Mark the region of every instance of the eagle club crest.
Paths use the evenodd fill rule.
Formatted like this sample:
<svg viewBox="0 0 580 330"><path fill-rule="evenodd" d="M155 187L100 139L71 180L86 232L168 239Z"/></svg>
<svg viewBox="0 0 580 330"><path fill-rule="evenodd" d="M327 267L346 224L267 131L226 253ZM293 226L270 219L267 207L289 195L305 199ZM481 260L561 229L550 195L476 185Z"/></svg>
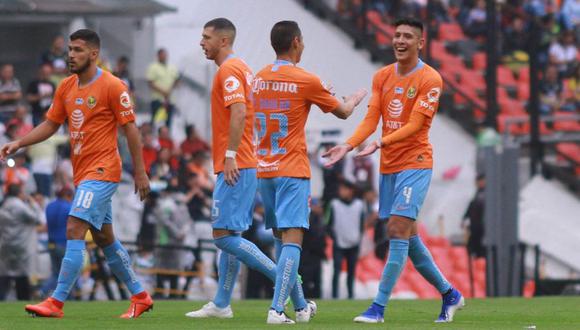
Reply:
<svg viewBox="0 0 580 330"><path fill-rule="evenodd" d="M93 109L95 106L97 101L95 97L93 96L89 96L87 100L87 107L88 105L89 109Z"/></svg>
<svg viewBox="0 0 580 330"><path fill-rule="evenodd" d="M407 91L407 98L413 99L416 95L416 88L414 87L410 87Z"/></svg>

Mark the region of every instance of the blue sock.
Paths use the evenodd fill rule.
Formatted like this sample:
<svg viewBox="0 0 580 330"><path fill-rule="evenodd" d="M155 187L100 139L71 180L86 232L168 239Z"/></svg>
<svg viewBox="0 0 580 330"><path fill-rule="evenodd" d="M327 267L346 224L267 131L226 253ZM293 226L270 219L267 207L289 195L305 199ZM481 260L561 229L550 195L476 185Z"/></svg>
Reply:
<svg viewBox="0 0 580 330"><path fill-rule="evenodd" d="M282 251L282 247L283 243L282 240L276 237L274 237L274 243L275 251L276 263L279 259Z"/></svg>
<svg viewBox="0 0 580 330"><path fill-rule="evenodd" d="M415 267L424 278L431 284L442 294L446 293L452 287L438 268L433 259L431 254L418 235L416 235L409 238L409 255Z"/></svg>
<svg viewBox="0 0 580 330"><path fill-rule="evenodd" d="M303 309L307 307L307 302L305 299L303 289L301 284L298 280L295 285L290 292L290 296L294 306L294 310L299 310ZM282 240L276 237L274 237L276 261L278 261L282 252L282 248L283 244Z"/></svg>
<svg viewBox="0 0 580 330"><path fill-rule="evenodd" d="M214 240L216 246L223 251L235 256L247 266L262 273L274 282L276 278L276 264L269 258L253 243L237 235L232 235L226 236Z"/></svg>
<svg viewBox="0 0 580 330"><path fill-rule="evenodd" d="M233 255L226 252L222 251L219 258L218 269L218 286L214 302L215 305L220 308L224 308L230 305L232 295L240 268L240 261Z"/></svg>
<svg viewBox="0 0 580 330"><path fill-rule="evenodd" d="M113 273L119 280L123 282L132 295L135 295L144 291L144 290L137 278L132 268L132 264L130 256L127 251L117 239L115 242L108 246L103 248L103 251L107 260L109 267Z"/></svg>
<svg viewBox="0 0 580 330"><path fill-rule="evenodd" d="M285 302L291 290L296 283L300 259L301 247L298 245L289 243L287 244L283 244L279 261L278 259L275 290L271 308L276 310L279 313L284 311ZM296 310L301 308L295 306Z"/></svg>
<svg viewBox="0 0 580 330"><path fill-rule="evenodd" d="M59 301L64 302L69 295L72 288L81 272L84 260L84 256L86 252L86 245L84 240L67 240L66 250L61 265L56 288L52 295L53 298Z"/></svg>
<svg viewBox="0 0 580 330"><path fill-rule="evenodd" d="M394 286L399 277L400 274L404 268L407 259L409 248L409 241L404 239L391 239L389 243L389 256L380 280L379 289L376 297L374 303L382 306L386 306Z"/></svg>

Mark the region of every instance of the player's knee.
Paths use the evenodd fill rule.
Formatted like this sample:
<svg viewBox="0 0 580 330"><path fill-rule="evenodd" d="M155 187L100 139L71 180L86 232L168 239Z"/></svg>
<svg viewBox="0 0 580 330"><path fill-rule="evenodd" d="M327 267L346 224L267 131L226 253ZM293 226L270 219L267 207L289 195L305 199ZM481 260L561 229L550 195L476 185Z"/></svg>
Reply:
<svg viewBox="0 0 580 330"><path fill-rule="evenodd" d="M93 239L95 243L98 246L102 248L109 246L114 243L114 237L108 237L110 236L103 234L105 233L98 233L92 232Z"/></svg>
<svg viewBox="0 0 580 330"><path fill-rule="evenodd" d="M87 229L82 226L75 224L69 224L67 225L66 234L67 240L84 240L86 233Z"/></svg>

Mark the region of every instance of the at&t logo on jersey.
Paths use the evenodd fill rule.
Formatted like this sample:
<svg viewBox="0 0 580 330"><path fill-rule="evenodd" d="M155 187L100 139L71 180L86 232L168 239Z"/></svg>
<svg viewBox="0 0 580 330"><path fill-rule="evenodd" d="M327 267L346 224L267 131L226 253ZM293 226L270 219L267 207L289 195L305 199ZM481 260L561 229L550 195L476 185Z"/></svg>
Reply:
<svg viewBox="0 0 580 330"><path fill-rule="evenodd" d="M229 76L229 77L225 79L224 84L224 89L229 93L231 93L239 88L240 84L239 80L237 79L233 76Z"/></svg>
<svg viewBox="0 0 580 330"><path fill-rule="evenodd" d="M84 115L82 111L78 109L75 109L72 113L70 118L71 124L72 127L78 129L81 127L84 121Z"/></svg>
<svg viewBox="0 0 580 330"><path fill-rule="evenodd" d="M394 118L397 118L401 116L403 110L403 106L402 102L398 99L392 99L387 108L389 112L389 115Z"/></svg>

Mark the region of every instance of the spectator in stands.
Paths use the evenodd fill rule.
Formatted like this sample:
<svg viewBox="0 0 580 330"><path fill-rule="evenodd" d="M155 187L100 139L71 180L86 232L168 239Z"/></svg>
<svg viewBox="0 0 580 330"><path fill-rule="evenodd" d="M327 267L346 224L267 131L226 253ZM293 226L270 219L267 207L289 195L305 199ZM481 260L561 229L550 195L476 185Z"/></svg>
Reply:
<svg viewBox="0 0 580 330"><path fill-rule="evenodd" d="M11 119L16 109L18 102L21 100L22 96L21 86L19 80L15 77L13 64L5 64L0 67L0 122L4 124Z"/></svg>
<svg viewBox="0 0 580 330"><path fill-rule="evenodd" d="M323 208L326 208L329 201L338 196L338 186L339 182L343 179L344 167L344 161L342 160L338 162L331 167L330 168L323 166L325 161L321 155L337 144L334 143L321 143L318 149L318 162L321 167L323 175L323 185L322 202Z"/></svg>
<svg viewBox="0 0 580 330"><path fill-rule="evenodd" d="M62 260L64 256L66 248L66 230L68 215L70 211L74 195L74 191L69 187L63 187L57 194L57 198L46 206L46 217L48 233L48 250L50 255L51 265L51 276L43 286L42 291L47 296L56 286Z"/></svg>
<svg viewBox="0 0 580 330"><path fill-rule="evenodd" d="M26 98L32 109L32 115L33 125L36 126L43 121L46 112L51 105L55 90L55 84L49 80L52 73L52 65L45 63L40 66L37 79L30 82L27 89Z"/></svg>
<svg viewBox="0 0 580 330"><path fill-rule="evenodd" d="M465 26L465 30L466 34L474 38L480 37L484 37L486 34L486 7L485 0L477 0L475 5L469 12L466 21Z"/></svg>
<svg viewBox="0 0 580 330"><path fill-rule="evenodd" d="M172 168L171 161L171 150L166 148L161 148L158 152L157 159L151 166L149 173L151 181L165 181L169 184L172 178L176 176L175 168Z"/></svg>
<svg viewBox="0 0 580 330"><path fill-rule="evenodd" d="M484 174L479 174L476 178L476 182L477 190L475 195L471 201L463 218L462 225L468 237L467 240L467 245L468 255L476 258L485 257L486 253L485 247L483 244L483 239L485 232L484 220L485 200L485 185L486 183Z"/></svg>
<svg viewBox="0 0 580 330"><path fill-rule="evenodd" d="M356 187L360 189L364 187L373 187L375 180L376 164L375 166L374 158L370 157L355 157L354 154L345 158L344 169L344 178L349 181L355 183ZM366 143L362 143L357 149L358 152L362 151L366 147Z"/></svg>
<svg viewBox="0 0 580 330"><path fill-rule="evenodd" d="M137 236L137 240L139 255L138 259L146 262L141 262L141 264L152 263L153 258L153 254L156 237L157 216L160 212L156 212L160 195L158 191L152 191L146 199L141 219L141 225Z"/></svg>
<svg viewBox="0 0 580 330"><path fill-rule="evenodd" d="M157 162L158 150L158 146L152 133L142 133L143 139L143 146L142 150L145 168L148 174L150 174L151 167L153 163Z"/></svg>
<svg viewBox="0 0 580 330"><path fill-rule="evenodd" d="M190 124L185 126L186 139L181 143L180 148L183 155L187 154L192 155L199 151L203 151L208 152L210 151L210 147L208 143L203 139L199 136L194 125Z"/></svg>
<svg viewBox="0 0 580 330"><path fill-rule="evenodd" d="M41 213L42 211L30 196L25 194L20 184L11 184L7 187L6 194L6 198L0 208L0 300L4 300L11 287L11 283L15 281L17 300L31 300L29 277L30 260L32 256L31 246L36 246L34 243L36 232L36 226L41 224Z"/></svg>
<svg viewBox="0 0 580 330"><path fill-rule="evenodd" d="M13 155L12 158L14 162L14 166L8 166L4 171L2 176L4 184L4 191L7 191L8 187L13 184L17 184L22 186L24 192L29 193L35 192L37 188L27 164L27 157L25 152L21 151Z"/></svg>
<svg viewBox="0 0 580 330"><path fill-rule="evenodd" d="M575 112L580 114L580 63L577 63L576 68L574 74L570 78L565 81L565 93L563 103L561 110L569 112Z"/></svg>
<svg viewBox="0 0 580 330"><path fill-rule="evenodd" d="M196 151L192 156L190 161L188 162L187 167L188 172L192 173L197 175L197 179L200 185L204 189L209 190L213 190L214 186L213 176L208 169L208 165L209 155L204 151Z"/></svg>
<svg viewBox="0 0 580 330"><path fill-rule="evenodd" d="M184 251L167 246L182 246L191 223L186 205L183 203L184 199L182 195L172 190L170 185L162 194L156 209L156 214L157 225L156 229L157 235L157 245L155 261L157 268L161 270L178 271L183 270L182 258ZM165 287L165 283L169 282L170 288L169 297L173 299L179 296L178 291L177 293L179 276L175 274L157 274L157 287L155 296L158 298L164 297Z"/></svg>
<svg viewBox="0 0 580 330"><path fill-rule="evenodd" d="M8 121L8 125L15 125L17 128L15 135L16 138L21 138L32 130L33 126L28 122L28 114L29 112L27 106L21 103L16 105L16 109L14 113L12 118Z"/></svg>
<svg viewBox="0 0 580 330"><path fill-rule="evenodd" d="M549 53L549 60L550 64L556 65L558 69L561 78L567 78L573 74L578 52L574 35L572 31L564 31L559 40L555 42L550 46Z"/></svg>
<svg viewBox="0 0 580 330"><path fill-rule="evenodd" d="M129 72L129 67L130 61L127 56L123 55L118 58L116 64L113 74L124 82L127 86L132 96L134 95L135 87L133 81Z"/></svg>
<svg viewBox="0 0 580 330"><path fill-rule="evenodd" d="M166 148L173 152L175 148L175 144L172 138L171 137L169 129L167 126L160 126L158 129L158 143L161 148Z"/></svg>
<svg viewBox="0 0 580 330"><path fill-rule="evenodd" d="M51 74L50 79L56 87L60 82L60 81L66 77L68 73L67 56L67 51L64 36L59 35L54 38L52 43L51 48L44 52L41 57L41 64L49 64L53 69Z"/></svg>
<svg viewBox="0 0 580 330"><path fill-rule="evenodd" d="M18 128L17 126L13 124L11 125L7 123L8 124L4 127L3 133L0 137L0 143L4 144L14 140L16 138L17 130L18 132Z"/></svg>
<svg viewBox="0 0 580 330"><path fill-rule="evenodd" d="M328 205L327 218L327 224L328 232L333 241L333 261L334 269L332 285L332 295L335 300L339 297L339 278L342 268L343 259L345 259L347 264L347 281L348 299L354 299L354 285L356 265L358 260L359 249L362 238L365 225L365 205L361 200L355 198L355 184L346 180L342 180L339 185L338 194L338 198L332 199Z"/></svg>
<svg viewBox="0 0 580 330"><path fill-rule="evenodd" d="M558 111L561 104L562 82L558 78L558 68L554 65L549 65L546 70L544 77L540 82L539 86L541 107L540 108L541 114L546 115L552 114L556 111Z"/></svg>
<svg viewBox="0 0 580 330"><path fill-rule="evenodd" d="M57 150L60 145L66 145L68 142L68 137L63 134L61 135L54 135L42 142L28 147L28 153L30 160L30 171L32 172L38 191L46 197L50 197L52 194L52 190L54 170L58 159ZM61 189L66 186L67 185L61 185Z"/></svg>
<svg viewBox="0 0 580 330"><path fill-rule="evenodd" d="M577 40L580 40L580 0L564 0L560 13L562 23L565 29L575 31Z"/></svg>
<svg viewBox="0 0 580 330"><path fill-rule="evenodd" d="M511 23L505 30L503 34L503 55L513 55L514 52L519 51L526 51L526 44L528 41L528 33L526 29L524 20L520 17L515 16Z"/></svg>
<svg viewBox="0 0 580 330"><path fill-rule="evenodd" d="M171 127L171 122L172 116L175 110L174 100L172 98L172 94L179 81L180 77L178 70L167 62L168 57L168 53L166 49L160 48L157 53L157 61L151 64L148 69L146 75L151 92L151 123L157 123L164 122L166 126Z"/></svg>
<svg viewBox="0 0 580 330"><path fill-rule="evenodd" d="M326 234L324 220L324 211L319 200L313 198L311 201L311 210L309 220L310 226L309 230L305 232L302 245L302 256L300 260L299 274L302 276L302 284L305 297L314 298L320 298L322 295L322 287L321 283L322 273L322 263L326 258L325 249L326 251Z"/></svg>

